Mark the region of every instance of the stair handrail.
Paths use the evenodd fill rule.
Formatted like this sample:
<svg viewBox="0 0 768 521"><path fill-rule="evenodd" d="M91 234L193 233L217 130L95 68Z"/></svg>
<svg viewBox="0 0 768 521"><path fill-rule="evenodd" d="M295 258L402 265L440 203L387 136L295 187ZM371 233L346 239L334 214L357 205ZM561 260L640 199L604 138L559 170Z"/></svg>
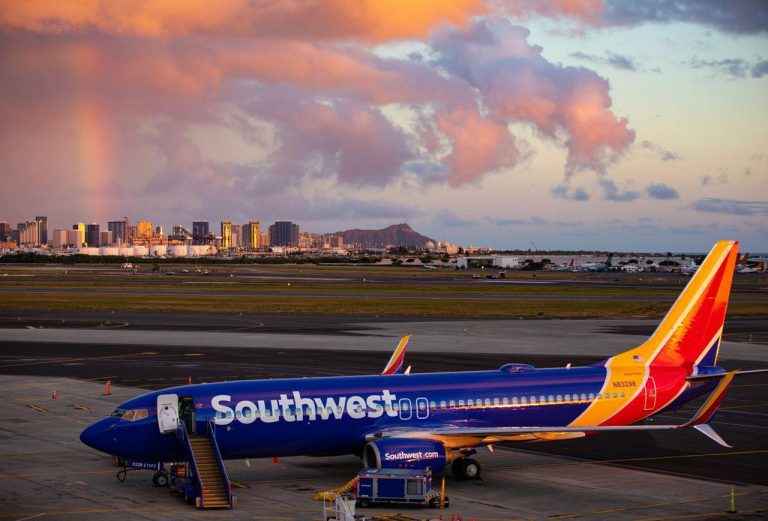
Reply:
<svg viewBox="0 0 768 521"><path fill-rule="evenodd" d="M223 460L221 456L215 431L216 424L213 418L209 418L206 422L208 435L210 439L219 473L224 482L228 505L232 506L232 497L231 484L226 471Z"/></svg>
<svg viewBox="0 0 768 521"><path fill-rule="evenodd" d="M188 457L188 462L191 468L190 469L195 479L198 486L197 487L200 493L200 498L201 504L203 504L205 495L205 490L200 476L195 458L190 436L183 421L179 420L177 423L177 437L184 442L187 449Z"/></svg>

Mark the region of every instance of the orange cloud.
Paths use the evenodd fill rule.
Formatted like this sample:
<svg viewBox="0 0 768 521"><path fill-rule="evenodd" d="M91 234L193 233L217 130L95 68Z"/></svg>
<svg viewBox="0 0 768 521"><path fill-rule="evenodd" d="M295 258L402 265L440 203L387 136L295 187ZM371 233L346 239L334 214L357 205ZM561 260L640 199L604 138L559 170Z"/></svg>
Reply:
<svg viewBox="0 0 768 521"><path fill-rule="evenodd" d="M307 39L356 38L373 41L425 37L433 27L443 24L465 25L471 17L485 13L486 7L484 0L287 0L278 2L273 0L223 0L213 3L207 0L82 0L74 3L57 0L10 0L0 4L0 25L39 32L54 33L76 32L94 29L104 33L156 37L186 36L192 34L212 34L255 38L284 37Z"/></svg>

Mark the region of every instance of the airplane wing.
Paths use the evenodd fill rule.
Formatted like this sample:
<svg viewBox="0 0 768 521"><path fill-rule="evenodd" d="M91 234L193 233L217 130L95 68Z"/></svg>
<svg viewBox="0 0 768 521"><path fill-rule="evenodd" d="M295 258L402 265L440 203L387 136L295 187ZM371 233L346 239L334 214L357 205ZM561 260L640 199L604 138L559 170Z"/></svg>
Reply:
<svg viewBox="0 0 768 521"><path fill-rule="evenodd" d="M411 335L403 336L381 374L382 375L387 375L396 374L402 372L407 345Z"/></svg>
<svg viewBox="0 0 768 521"><path fill-rule="evenodd" d="M650 424L577 426L511 426L471 427L453 426L420 430L395 429L377 433L369 437L370 439L395 437L400 438L425 438L442 440L448 447L454 447L456 441L465 446L488 444L505 441L557 440L584 436L588 433L627 431L648 431L673 430L692 427L724 447L732 448L708 424L720 405L737 371L723 373L724 378L693 417L688 422L681 424Z"/></svg>

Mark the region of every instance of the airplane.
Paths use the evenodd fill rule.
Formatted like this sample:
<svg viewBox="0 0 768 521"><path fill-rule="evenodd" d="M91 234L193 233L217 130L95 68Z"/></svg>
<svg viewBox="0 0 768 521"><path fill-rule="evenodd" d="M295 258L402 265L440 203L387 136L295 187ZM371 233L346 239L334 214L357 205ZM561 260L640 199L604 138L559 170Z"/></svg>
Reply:
<svg viewBox="0 0 768 521"><path fill-rule="evenodd" d="M199 507L230 506L233 498L222 460L294 456L359 455L365 467L429 468L438 473L449 467L459 479L479 479L481 466L472 456L478 448L504 442L550 441L577 438L607 432L697 430L723 446L730 447L709 425L735 376L768 370L729 370L716 366L737 253L737 241L718 241L652 335L639 346L586 367L536 368L528 364L508 363L495 370L415 374L403 369L408 337L403 337L381 375L237 381L182 386L145 394L120 404L109 416L87 427L79 438L89 447L131 462L134 466L157 469L156 478L162 478L163 462L186 462L197 485L192 492ZM678 408L707 394L705 402L688 421L677 423L642 423L646 419Z"/></svg>
<svg viewBox="0 0 768 521"><path fill-rule="evenodd" d="M424 266L423 264L423 268L429 270L436 270L438 269L437 266L425 264Z"/></svg>
<svg viewBox="0 0 768 521"><path fill-rule="evenodd" d="M762 260L753 265L744 265L739 269L737 269L737 272L742 273L762 273L765 269L765 264Z"/></svg>
<svg viewBox="0 0 768 521"><path fill-rule="evenodd" d="M612 266L612 261L613 253L610 253L604 262L600 262L594 263L586 263L579 266L576 268L580 271L584 271L599 272L605 271Z"/></svg>

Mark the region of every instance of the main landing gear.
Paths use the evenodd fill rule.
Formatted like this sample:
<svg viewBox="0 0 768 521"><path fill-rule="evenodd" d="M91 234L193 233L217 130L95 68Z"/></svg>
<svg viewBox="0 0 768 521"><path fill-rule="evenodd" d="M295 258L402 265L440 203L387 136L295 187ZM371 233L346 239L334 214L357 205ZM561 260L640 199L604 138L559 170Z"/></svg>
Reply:
<svg viewBox="0 0 768 521"><path fill-rule="evenodd" d="M451 469L456 478L462 480L480 480L481 466L476 460L466 457L461 457L453 461Z"/></svg>

